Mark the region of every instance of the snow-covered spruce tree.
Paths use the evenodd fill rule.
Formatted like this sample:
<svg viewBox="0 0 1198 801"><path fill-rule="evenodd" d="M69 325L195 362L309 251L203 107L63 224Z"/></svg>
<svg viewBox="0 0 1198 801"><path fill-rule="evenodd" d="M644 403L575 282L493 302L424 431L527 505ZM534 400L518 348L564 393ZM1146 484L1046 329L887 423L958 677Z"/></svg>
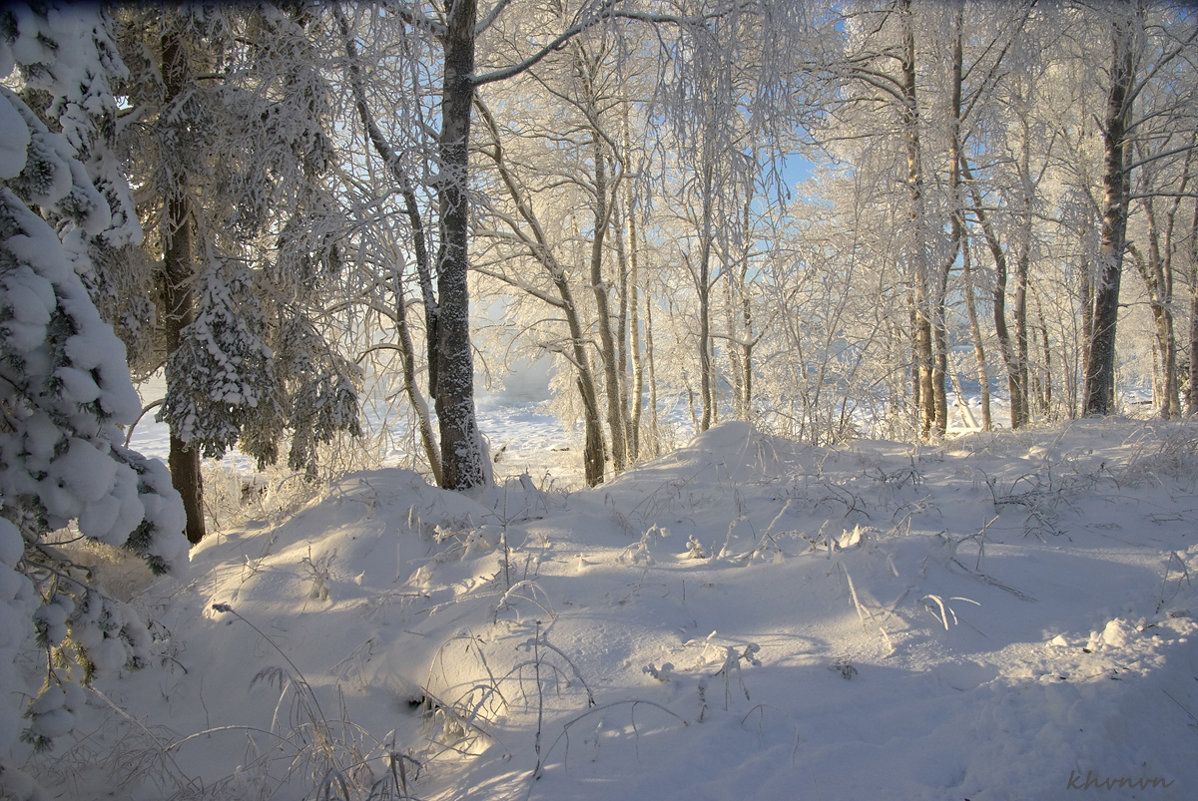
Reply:
<svg viewBox="0 0 1198 801"><path fill-rule="evenodd" d="M22 706L29 723L20 736L35 747L49 747L53 738L69 731L82 697L79 687L96 673L140 666L149 655L151 638L144 621L90 583L87 570L71 561L69 542L81 539L132 550L158 574L187 562L183 510L165 467L123 447L119 425L133 422L141 407L131 383L122 343L100 317L80 276L89 270L86 243L114 226L110 203L73 152L73 132L52 132L13 89L63 98L101 74L106 66L93 38L78 34L104 25L98 16L83 24L44 4L37 9L10 7L0 13L0 211L0 705L0 768L6 787L17 770L4 762L16 743ZM46 655L45 680L40 690L22 686L12 659L31 635Z"/></svg>
<svg viewBox="0 0 1198 801"><path fill-rule="evenodd" d="M117 12L120 51L131 73L126 91L134 117L126 136L134 181L142 187L139 206L149 253L162 255L154 270L157 346L143 371L165 368L167 393L160 417L171 426L171 473L188 509L188 537L194 544L205 536L200 456L219 457L236 445L264 466L278 460L280 442L290 434L289 466L312 473L316 446L342 431L358 434L357 369L338 354L317 323L329 283L340 267L334 236L340 222L322 180L334 154L323 127L331 123L327 92L314 43L322 17L301 6L261 5L130 7Z"/></svg>
<svg viewBox="0 0 1198 801"><path fill-rule="evenodd" d="M118 109L111 84L127 78L127 72L117 53L110 16L101 8L83 14L65 3L43 4L46 18L53 19L59 41L82 45L67 47L44 46L36 59L21 65L22 97L53 130L60 131L93 183L107 201L111 221L99 232L87 232L77 226L64 242L102 317L112 324L131 352L140 353L150 346L148 321L154 317L146 280L148 262L140 250L142 232L131 191L117 147ZM80 52L90 54L85 61L78 56Z"/></svg>

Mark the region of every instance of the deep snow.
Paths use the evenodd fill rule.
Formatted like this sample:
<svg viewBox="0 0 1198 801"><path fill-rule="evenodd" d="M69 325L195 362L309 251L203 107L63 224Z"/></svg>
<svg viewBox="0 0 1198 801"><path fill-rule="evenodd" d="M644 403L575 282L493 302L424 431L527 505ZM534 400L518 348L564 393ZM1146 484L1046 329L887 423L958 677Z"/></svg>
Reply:
<svg viewBox="0 0 1198 801"><path fill-rule="evenodd" d="M26 768L66 798L337 798L396 797L399 788L420 799L872 799L930 799L1191 798L1198 795L1198 594L1198 426L1111 420L1014 433L974 433L936 447L863 440L835 450L796 445L729 422L595 490L543 492L545 471L475 498L439 491L408 470L385 469L349 475L289 519L222 531L195 549L186 575L156 581L134 595L128 570L111 569L138 606L162 622L163 664L135 674L100 679L83 727ZM518 415L501 431L521 447L544 446L562 434L521 432Z"/></svg>

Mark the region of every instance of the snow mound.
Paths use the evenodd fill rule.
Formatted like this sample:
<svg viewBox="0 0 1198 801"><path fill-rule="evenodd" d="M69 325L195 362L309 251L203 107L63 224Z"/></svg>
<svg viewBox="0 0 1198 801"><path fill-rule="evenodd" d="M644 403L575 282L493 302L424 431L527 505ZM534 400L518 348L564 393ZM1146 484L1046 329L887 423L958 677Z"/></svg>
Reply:
<svg viewBox="0 0 1198 801"><path fill-rule="evenodd" d="M143 602L163 604L172 649L167 672L151 682L112 681L106 689L135 717L170 725L161 736L180 772L246 797L309 798L328 776L341 776L363 797L402 763L410 795L427 799L894 799L1056 799L1071 790L1134 786L1146 798L1187 799L1198 780L1192 754L1198 719L1197 533L1192 522L1195 475L1161 468L1178 461L1180 433L1117 425L968 438L933 448L872 441L826 450L773 439L740 424L721 424L681 449L593 490L554 494L517 480L472 499L436 489L401 469L353 474L280 525L230 532L196 549L188 583L159 582ZM79 772L104 738L133 737L115 725L54 763Z"/></svg>

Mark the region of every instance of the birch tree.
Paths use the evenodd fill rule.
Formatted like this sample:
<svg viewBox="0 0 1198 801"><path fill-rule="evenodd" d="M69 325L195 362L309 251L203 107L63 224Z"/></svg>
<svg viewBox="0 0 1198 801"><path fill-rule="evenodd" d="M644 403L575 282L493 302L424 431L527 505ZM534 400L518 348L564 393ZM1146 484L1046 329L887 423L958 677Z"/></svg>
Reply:
<svg viewBox="0 0 1198 801"><path fill-rule="evenodd" d="M1102 214L1097 277L1085 378L1083 406L1086 415L1105 415L1115 410L1115 345L1129 206L1129 162L1130 144L1128 136L1135 96L1133 89L1138 67L1136 40L1138 30L1143 31L1137 10L1128 2L1112 6L1109 27L1110 59L1106 74L1106 105L1101 128L1104 154Z"/></svg>
<svg viewBox="0 0 1198 801"><path fill-rule="evenodd" d="M485 482L483 448L475 414L469 288L471 219L470 146L476 92L480 87L500 83L527 72L584 32L616 18L663 24L681 24L681 17L643 10L632 3L586 0L576 7L550 3L548 10L535 3L519 4L502 0L480 11L478 0L452 0L442 8L418 4L401 6L388 15L409 35L436 44L436 63L431 69L437 83L435 94L440 124L435 137L436 192L435 329L429 371L440 436L441 486L467 490ZM518 41L504 40L503 29L515 18L516 7L535 22L534 29ZM503 48L487 49L492 38L504 44Z"/></svg>
<svg viewBox="0 0 1198 801"><path fill-rule="evenodd" d="M1198 124L1198 87L1196 27L1192 21L1177 20L1165 9L1160 34L1151 37L1148 45L1154 74L1139 91L1140 109L1131 125L1134 138L1128 154L1136 171L1130 189L1131 212L1141 211L1140 221L1129 230L1127 250L1145 286L1155 334L1154 396L1159 416L1166 419L1180 416L1181 410L1175 291L1178 256L1184 257L1185 221L1182 202L1194 196L1198 154L1193 132ZM1156 20L1149 19L1147 27L1154 31Z"/></svg>
<svg viewBox="0 0 1198 801"><path fill-rule="evenodd" d="M487 216L503 227L486 233L500 248L498 260L506 264L515 255L518 273L479 268L484 272L546 305L562 316L566 329L566 337L547 332L548 338L541 339L542 347L560 353L576 374L575 382L581 402L584 421L584 479L590 487L604 480L605 440L601 426L600 395L590 352L589 325L584 325L584 310L575 288L576 280L572 280L568 256L559 257L560 242L551 237L542 213L552 205L544 195L538 203L533 196L539 193L518 176L497 122L484 103L478 106L491 139L479 148L492 162L508 202L500 203L498 198L488 206ZM537 267L532 276L520 270L521 255ZM504 240L515 246L515 252L502 246ZM564 221L559 216L555 228L560 232ZM550 172L550 181L558 179ZM561 198L553 193L554 201Z"/></svg>

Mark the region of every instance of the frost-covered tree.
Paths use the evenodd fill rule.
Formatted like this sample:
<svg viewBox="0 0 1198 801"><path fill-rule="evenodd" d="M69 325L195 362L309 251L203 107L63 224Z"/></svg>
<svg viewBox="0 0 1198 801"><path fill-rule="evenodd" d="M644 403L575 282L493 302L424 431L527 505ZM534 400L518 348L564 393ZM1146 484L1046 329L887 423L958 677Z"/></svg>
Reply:
<svg viewBox="0 0 1198 801"><path fill-rule="evenodd" d="M702 429L716 419L720 379L713 354L718 347L732 355L736 410L744 412L752 385L752 314L746 286L753 235L744 220L752 214L753 192L777 141L770 129L787 110L764 100L789 74L782 52L795 53L804 27L802 11L769 4L700 3L678 4L679 17L646 44L644 27L620 22L594 27L518 77L487 89L479 111L475 149L485 200L477 223L478 271L519 296L503 300L514 342L557 354L559 399L584 424L586 480L602 480L605 450L617 474L638 454L644 374L654 300L639 289L649 257L645 236L659 245L654 272L683 261L690 269L659 284L674 297L662 304L685 311L678 319L687 343L685 361L669 365L670 384L688 374L699 378ZM503 27L507 40L519 41L544 22L533 12ZM716 331L722 283L727 332ZM682 286L695 286L695 303L678 302ZM516 116L505 111L512 107L537 111Z"/></svg>
<svg viewBox="0 0 1198 801"><path fill-rule="evenodd" d="M492 87L477 105L481 123L476 145L487 199L476 229L480 243L477 270L492 279L493 291L516 289L517 297L504 299L505 317L521 323L504 330L539 356L553 352L561 366L559 381L576 391L575 403L564 397L562 407L580 406L585 439L583 458L586 482L593 485L603 480L606 454L615 473L623 471L631 457L626 365L627 280L617 215L631 163L626 142L629 97L648 94L656 73L652 59L626 50L626 30L600 27L571 41L560 54L499 87ZM500 117L494 109L512 105L539 108L538 114ZM532 15L515 24L536 25Z"/></svg>
<svg viewBox="0 0 1198 801"><path fill-rule="evenodd" d="M1129 168L1135 177L1129 180L1129 222L1127 251L1143 281L1155 333L1154 396L1160 416L1167 418L1180 416L1181 408L1176 319L1180 316L1174 293L1184 256L1186 206L1193 200L1198 148L1193 137L1198 115L1198 26L1190 16L1171 8L1148 8L1144 29L1145 60L1150 65L1132 88L1135 100L1130 128Z"/></svg>
<svg viewBox="0 0 1198 801"><path fill-rule="evenodd" d="M486 472L474 401L474 360L471 333L469 277L472 215L471 148L476 93L481 87L502 83L522 74L561 51L576 36L618 18L676 23L679 17L655 12L629 0L584 0L578 3L500 2L481 7L478 0L452 0L444 5L419 3L388 9L384 16L369 7L348 20L343 34L347 40L373 28L397 40L390 62L403 68L396 75L422 103L427 102L434 113L409 115L405 104L398 107L395 135L388 135L388 147L379 147L380 138L369 133L380 158L404 171L423 159L423 171L416 173L435 189L432 221L412 222L412 232L432 232L436 240L426 245L431 268L421 277L429 340L429 394L433 396L440 436L441 485L452 489L468 489L485 483ZM380 110L360 114L365 128L386 119ZM526 20L532 21L519 37L507 37L508 29ZM352 80L370 81L364 68ZM404 197L407 214L411 217L412 204ZM371 42L351 49L366 52ZM406 195L401 175L397 189Z"/></svg>
<svg viewBox="0 0 1198 801"><path fill-rule="evenodd" d="M140 666L149 654L150 634L134 613L90 584L87 571L71 560L68 543L79 538L129 550L159 573L187 563L183 510L165 467L123 447L120 425L134 422L141 407L130 380L124 347L92 303L82 277L90 275L89 245L125 226L112 204L123 192L112 172L107 183L88 174L107 157L86 149L89 115L112 99L96 89L108 67L108 52L97 46L107 20L94 9L83 12L40 4L36 9L13 6L0 13L0 78L0 155L0 705L0 761L13 744L21 704L30 723L21 735L37 748L68 731L83 697L77 684L96 673ZM32 634L46 656L45 683L30 695L18 683L12 667L14 652ZM27 93L35 101L48 97L63 130L52 130L17 93ZM6 783L14 767L0 763ZM132 242L136 227L124 229Z"/></svg>
<svg viewBox="0 0 1198 801"><path fill-rule="evenodd" d="M323 18L312 8L263 3L231 6L129 7L118 12L120 50L131 73L124 90L132 110L124 132L143 220L157 310L155 347L138 367L147 373L164 366L168 391L159 417L170 425L170 471L188 509L188 538L196 543L205 535L200 456L220 457L235 445L265 465L280 458L279 442L290 436L289 467L313 475L316 447L341 432L358 433L357 369L336 350L318 322L341 263L337 240L343 224L324 182L334 154L326 130L332 119L317 43Z"/></svg>

